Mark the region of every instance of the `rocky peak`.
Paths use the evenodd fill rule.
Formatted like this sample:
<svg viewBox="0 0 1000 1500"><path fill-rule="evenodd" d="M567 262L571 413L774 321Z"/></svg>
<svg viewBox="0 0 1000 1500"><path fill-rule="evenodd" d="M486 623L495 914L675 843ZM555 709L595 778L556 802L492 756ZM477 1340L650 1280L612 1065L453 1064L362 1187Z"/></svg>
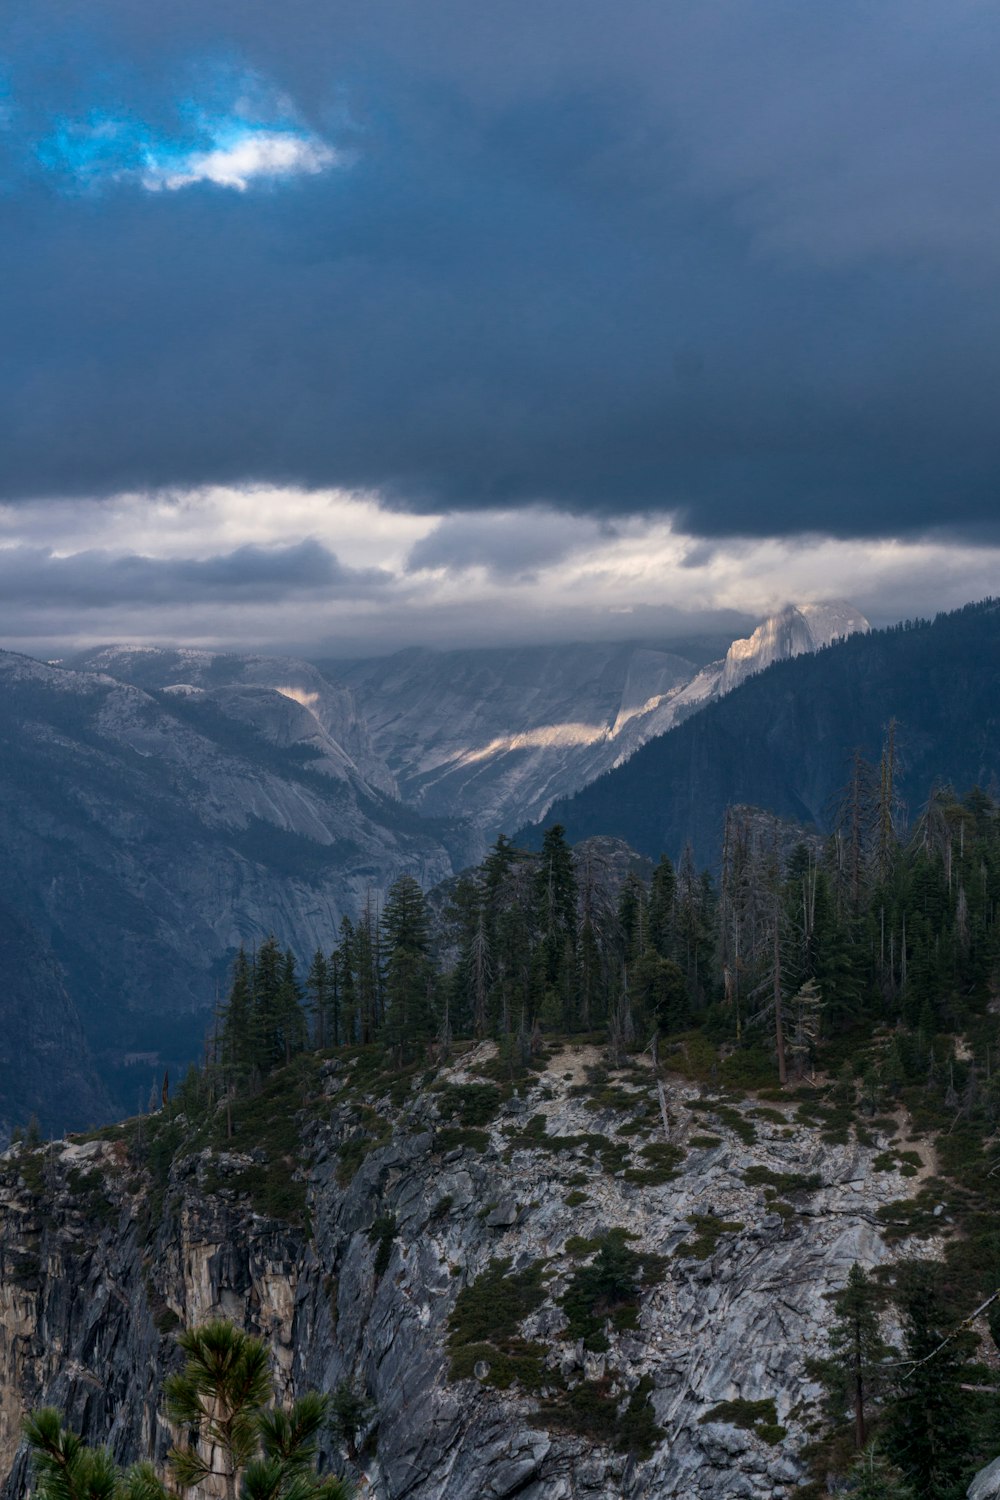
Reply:
<svg viewBox="0 0 1000 1500"><path fill-rule="evenodd" d="M764 620L748 638L735 640L728 649L717 689L720 696L730 692L748 678L776 662L817 650L847 636L871 629L868 620L848 601L837 600L820 603L788 604L780 611Z"/></svg>

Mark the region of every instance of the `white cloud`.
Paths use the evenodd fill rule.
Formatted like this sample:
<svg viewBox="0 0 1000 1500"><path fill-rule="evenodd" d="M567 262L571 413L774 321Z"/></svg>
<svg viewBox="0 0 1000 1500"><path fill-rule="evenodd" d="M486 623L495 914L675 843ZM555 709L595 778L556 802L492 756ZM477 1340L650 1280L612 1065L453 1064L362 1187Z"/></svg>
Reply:
<svg viewBox="0 0 1000 1500"><path fill-rule="evenodd" d="M153 156L141 174L142 185L152 191L164 189L173 191L201 182L207 182L244 192L255 179L274 179L302 174L314 175L341 161L341 155L322 140L288 131L249 131L226 145L219 145L207 151L194 151L185 157L157 161Z"/></svg>
<svg viewBox="0 0 1000 1500"><path fill-rule="evenodd" d="M674 531L668 521L632 518L609 531L592 520L541 509L494 514L411 515L384 508L372 494L259 486L242 488L218 486L186 492L133 493L93 502L55 500L0 508L0 548L43 548L63 558L85 553L107 557L106 607L97 577L85 612L54 590L0 603L0 642L53 655L59 646L122 639L272 648L342 656L423 643L442 645L669 636L762 616L791 599L849 598L876 623L951 608L998 590L1000 547L929 537L914 540L720 539L707 546ZM114 582L129 570L116 557L201 561L226 558L240 548L260 549L262 568L268 554L309 542L333 552L346 570L380 570L377 588L237 591L202 587L197 598L127 599ZM413 568L414 551L423 542L428 566Z"/></svg>

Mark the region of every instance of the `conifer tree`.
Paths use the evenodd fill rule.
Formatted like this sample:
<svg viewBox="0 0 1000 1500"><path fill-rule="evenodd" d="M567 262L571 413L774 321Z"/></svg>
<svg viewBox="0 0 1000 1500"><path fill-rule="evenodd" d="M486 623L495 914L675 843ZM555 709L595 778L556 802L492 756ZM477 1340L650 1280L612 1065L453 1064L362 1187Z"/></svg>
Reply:
<svg viewBox="0 0 1000 1500"><path fill-rule="evenodd" d="M388 953L385 976L386 1014L386 1038L401 1063L434 1037L437 1027L434 1005L434 970L429 956L430 930L426 902L418 884L412 876L405 875L398 878L389 891L383 918L385 947Z"/></svg>
<svg viewBox="0 0 1000 1500"><path fill-rule="evenodd" d="M965 1334L946 1340L947 1328L943 1305L935 1280L936 1267L915 1264L901 1292L906 1359L889 1410L885 1436L887 1453L912 1487L917 1500L963 1500L970 1473L969 1455L973 1445L973 1421L968 1397L963 1390L963 1361L975 1339Z"/></svg>
<svg viewBox="0 0 1000 1500"><path fill-rule="evenodd" d="M346 916L341 920L340 933L340 942L331 957L331 964L334 970L338 987L342 1037L345 1042L351 1042L360 1038L357 987L355 960L355 930L350 918Z"/></svg>
<svg viewBox="0 0 1000 1500"><path fill-rule="evenodd" d="M917 1500L914 1491L905 1480L901 1472L882 1455L876 1445L871 1445L860 1455L847 1476L851 1500Z"/></svg>
<svg viewBox="0 0 1000 1500"><path fill-rule="evenodd" d="M309 1011L312 1017L315 1043L319 1050L323 1050L327 1044L326 1033L328 1014L330 1006L330 965L321 949L316 949L305 982ZM333 1045L337 1044L335 1039Z"/></svg>
<svg viewBox="0 0 1000 1500"><path fill-rule="evenodd" d="M831 1414L836 1421L850 1408L853 1417L855 1446L859 1451L867 1445L868 1417L872 1400L885 1389L885 1363L892 1352L881 1336L878 1314L879 1292L876 1284L856 1261L851 1267L845 1286L832 1300L837 1317L829 1332L830 1358L811 1362L811 1371L827 1388Z"/></svg>
<svg viewBox="0 0 1000 1500"><path fill-rule="evenodd" d="M651 883L648 908L648 931L650 944L662 958L673 958L675 945L674 912L676 889L676 876L672 863L666 854L662 854L653 872Z"/></svg>
<svg viewBox="0 0 1000 1500"><path fill-rule="evenodd" d="M563 996L567 993L566 976L567 963L572 968L576 942L577 904L577 885L572 855L562 825L555 824L545 832L534 882L536 919L540 936L539 1001L548 993L555 997L554 1003L561 1012ZM570 1018L564 1017L564 1024L570 1024Z"/></svg>

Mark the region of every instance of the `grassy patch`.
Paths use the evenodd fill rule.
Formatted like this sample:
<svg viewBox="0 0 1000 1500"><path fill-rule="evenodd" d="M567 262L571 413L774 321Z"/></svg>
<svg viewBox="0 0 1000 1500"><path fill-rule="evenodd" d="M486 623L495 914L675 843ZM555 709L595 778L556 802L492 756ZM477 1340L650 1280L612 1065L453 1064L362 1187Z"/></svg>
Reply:
<svg viewBox="0 0 1000 1500"><path fill-rule="evenodd" d="M459 1127L448 1127L435 1132L435 1149L440 1152L445 1152L460 1148L467 1148L482 1153L490 1146L490 1138L487 1132L478 1129Z"/></svg>
<svg viewBox="0 0 1000 1500"><path fill-rule="evenodd" d="M799 1193L813 1193L825 1187L822 1178L817 1174L801 1174L776 1172L763 1166L753 1165L744 1171L744 1181L751 1186L765 1186L787 1195Z"/></svg>
<svg viewBox="0 0 1000 1500"><path fill-rule="evenodd" d="M522 1271L513 1273L510 1259L494 1260L473 1283L463 1288L459 1294L449 1319L448 1351L451 1357L450 1378L456 1380L474 1377L477 1365L489 1365L483 1382L505 1389L515 1382L535 1391L542 1383L545 1347L523 1339L519 1332L520 1324L545 1300L541 1277L545 1262L537 1261Z"/></svg>
<svg viewBox="0 0 1000 1500"><path fill-rule="evenodd" d="M737 1233L743 1230L745 1226L740 1222L723 1220L713 1214L703 1215L693 1214L688 1217L688 1221L696 1228L694 1237L682 1243L674 1252L676 1257L703 1260L708 1259L714 1252L722 1234Z"/></svg>
<svg viewBox="0 0 1000 1500"><path fill-rule="evenodd" d="M546 1133L547 1120L545 1115L538 1113L529 1120L522 1131L510 1137L510 1144L516 1149L540 1149L552 1152L561 1152L582 1149L592 1153L601 1154L610 1149L623 1149L609 1146L606 1136L588 1133L554 1136Z"/></svg>
<svg viewBox="0 0 1000 1500"><path fill-rule="evenodd" d="M712 1422L726 1423L751 1431L758 1437L769 1444L776 1445L786 1436L788 1430L779 1424L773 1399L754 1402L739 1399L718 1404L699 1419L701 1424Z"/></svg>
<svg viewBox="0 0 1000 1500"><path fill-rule="evenodd" d="M634 1184L645 1186L657 1186L665 1184L678 1176L678 1168L684 1157L684 1152L680 1147L661 1142L649 1144L641 1148L640 1154L647 1166L627 1169L624 1174L626 1180Z"/></svg>

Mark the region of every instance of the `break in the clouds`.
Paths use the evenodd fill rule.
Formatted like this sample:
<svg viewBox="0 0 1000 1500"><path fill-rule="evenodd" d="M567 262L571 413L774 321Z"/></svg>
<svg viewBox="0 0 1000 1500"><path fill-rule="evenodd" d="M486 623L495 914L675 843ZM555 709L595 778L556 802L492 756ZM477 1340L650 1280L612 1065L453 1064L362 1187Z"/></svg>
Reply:
<svg viewBox="0 0 1000 1500"><path fill-rule="evenodd" d="M361 656L407 645L510 644L544 640L672 639L708 632L718 639L743 634L758 618L788 601L847 596L876 623L947 608L996 590L1000 549L982 539L964 544L942 534L898 542L814 537L698 541L659 517L624 518L614 525L547 509L417 516L387 509L372 496L300 490L216 488L197 492L123 495L100 501L27 502L0 508L0 642L47 656L112 640L290 651L311 656Z"/></svg>
<svg viewBox="0 0 1000 1500"><path fill-rule="evenodd" d="M99 190L118 185L133 186L152 192L174 191L204 183L245 192L248 188L303 174L312 175L345 161L345 157L305 125L289 99L275 90L259 73L230 67L201 68L186 78L184 91L168 100L164 118L159 123L116 106L113 91L95 82L93 88L107 97L78 116L57 114L33 145L33 158L51 179L54 190Z"/></svg>
<svg viewBox="0 0 1000 1500"><path fill-rule="evenodd" d="M196 0L151 7L128 0L34 0L5 19L0 164L0 493L7 501L240 484L377 493L386 505L425 516L536 507L603 518L668 515L689 536L918 536L932 527L979 535L996 525L1000 462L994 393L1000 386L1000 210L995 190L1000 102L994 79L1000 12L974 0L889 0L881 5L719 0L511 0L502 6L411 0Z"/></svg>

